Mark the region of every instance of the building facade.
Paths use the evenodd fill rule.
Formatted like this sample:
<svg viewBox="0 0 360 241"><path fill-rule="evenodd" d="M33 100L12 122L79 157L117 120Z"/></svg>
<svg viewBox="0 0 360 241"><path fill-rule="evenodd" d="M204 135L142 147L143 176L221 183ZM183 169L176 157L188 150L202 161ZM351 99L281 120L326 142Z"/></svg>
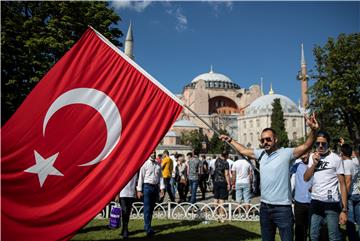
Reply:
<svg viewBox="0 0 360 241"><path fill-rule="evenodd" d="M192 111L185 108L179 118L164 138L158 148L159 150L168 149L181 152L189 151L191 147L180 145L179 141L182 132L202 129L204 133L210 137L214 134L209 126L218 130L225 129L232 137L245 146L254 148L258 147L260 134L263 129L271 126L271 122L272 104L275 98L279 98L284 113L285 127L290 141L297 141L305 137L306 133L304 119L303 115L308 104L307 86L308 78L306 71L306 66L303 45L301 45L301 69L297 77L301 82L301 102L302 106L297 107L293 101L284 95L275 94L271 87L269 94L263 95L262 85L255 84L247 88L241 87L227 76L223 74L214 72L212 65L209 72L198 75L188 84L183 88L183 92L177 95ZM134 45L134 41L132 29L132 25L130 23L125 42L124 51L130 58L134 59L133 51ZM201 121L196 115L202 118Z"/></svg>
<svg viewBox="0 0 360 241"><path fill-rule="evenodd" d="M248 88L249 89L242 88L225 75L213 71L212 66L210 71L194 78L189 84L184 87L182 95L180 96L181 100L206 122L209 125L218 129L225 129L233 136L237 136L238 132L237 119L239 115L243 115L245 108L251 104L255 99L261 96L260 85L254 85ZM212 132L209 127L198 118L190 111L185 108L180 118L189 120L199 127L203 129L204 133L212 136Z"/></svg>
<svg viewBox="0 0 360 241"><path fill-rule="evenodd" d="M272 90L269 93L258 98L247 107L243 116L238 116L238 127L239 129L237 139L238 142L243 144L248 147L254 148L258 148L260 136L263 129L271 126L272 103L276 98L280 99L280 101L284 115L285 128L287 132L289 140L294 142L299 140L305 136L305 127L304 116L300 108L298 108L294 102L284 95L275 94Z"/></svg>

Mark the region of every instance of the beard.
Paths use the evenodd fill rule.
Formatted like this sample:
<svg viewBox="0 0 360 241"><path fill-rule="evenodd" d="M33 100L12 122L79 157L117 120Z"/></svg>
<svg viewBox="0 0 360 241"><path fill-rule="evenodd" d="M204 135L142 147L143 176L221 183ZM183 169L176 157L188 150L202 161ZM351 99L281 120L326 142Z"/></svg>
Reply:
<svg viewBox="0 0 360 241"><path fill-rule="evenodd" d="M265 144L264 147L264 149L270 149L271 147L271 145Z"/></svg>

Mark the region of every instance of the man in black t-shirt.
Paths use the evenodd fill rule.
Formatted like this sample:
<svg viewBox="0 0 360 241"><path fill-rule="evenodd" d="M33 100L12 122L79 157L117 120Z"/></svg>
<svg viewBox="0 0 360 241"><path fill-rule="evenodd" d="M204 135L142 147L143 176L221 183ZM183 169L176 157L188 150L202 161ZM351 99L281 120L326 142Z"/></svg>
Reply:
<svg viewBox="0 0 360 241"><path fill-rule="evenodd" d="M202 199L200 200L205 200L206 191L207 187L206 181L208 180L208 164L206 160L206 157L203 153L200 158L199 176L199 185L202 195Z"/></svg>
<svg viewBox="0 0 360 241"><path fill-rule="evenodd" d="M227 161L228 155L227 151L223 151L220 157L216 160L215 164L214 175L214 202L218 204L218 205L222 205L228 198L228 193L230 189L229 165ZM220 208L218 209L221 210L221 215L225 215L224 209Z"/></svg>

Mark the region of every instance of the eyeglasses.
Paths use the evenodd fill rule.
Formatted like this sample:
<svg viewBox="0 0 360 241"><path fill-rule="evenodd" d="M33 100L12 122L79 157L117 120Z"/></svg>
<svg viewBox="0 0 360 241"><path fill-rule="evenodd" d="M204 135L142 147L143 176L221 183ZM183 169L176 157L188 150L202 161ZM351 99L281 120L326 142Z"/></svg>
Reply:
<svg viewBox="0 0 360 241"><path fill-rule="evenodd" d="M272 142L272 138L268 137L264 138L261 138L260 141L262 144L266 142Z"/></svg>
<svg viewBox="0 0 360 241"><path fill-rule="evenodd" d="M328 143L326 142L315 142L315 146L318 147L323 146L321 147L327 148L328 147Z"/></svg>

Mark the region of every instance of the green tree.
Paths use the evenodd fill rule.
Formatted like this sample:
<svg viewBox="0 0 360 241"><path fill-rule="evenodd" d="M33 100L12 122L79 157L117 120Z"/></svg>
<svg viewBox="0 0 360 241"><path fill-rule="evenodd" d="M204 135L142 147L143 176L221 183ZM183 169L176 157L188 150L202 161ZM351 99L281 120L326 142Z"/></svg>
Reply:
<svg viewBox="0 0 360 241"><path fill-rule="evenodd" d="M209 142L209 150L208 152L212 154L218 154L222 152L225 149L229 151L230 150L228 145L219 139L219 137L215 132ZM227 131L223 129L220 129L219 132L221 134L229 135Z"/></svg>
<svg viewBox="0 0 360 241"><path fill-rule="evenodd" d="M273 100L272 106L273 106L271 118L271 128L275 130L277 134L278 141L278 145L281 146L286 147L289 145L289 141L287 133L285 129L284 116L279 97Z"/></svg>
<svg viewBox="0 0 360 241"><path fill-rule="evenodd" d="M312 77L316 81L309 91L312 97L310 105L310 110L318 112L318 118L321 124L322 128L326 129L333 137L344 136L344 133L347 133L353 144L360 144L360 33L354 33L352 34L340 34L336 40L329 38L327 42L323 47L317 45L314 49L314 54L316 62L316 70Z"/></svg>
<svg viewBox="0 0 360 241"><path fill-rule="evenodd" d="M1 58L2 65L1 72L1 87L2 113L1 117L3 123L11 116L36 84L51 67L68 51L87 29L88 25L92 26L103 34L118 47L122 45L117 39L122 36L122 32L116 27L117 22L120 21L120 17L115 13L113 9L108 8L108 2L86 2L74 1L68 2L46 1L1 1L1 47L2 45Z"/></svg>
<svg viewBox="0 0 360 241"><path fill-rule="evenodd" d="M199 130L185 131L181 133L180 142L180 144L191 146L193 150L197 153L202 153L202 142L206 140L205 136L203 133L202 129Z"/></svg>

